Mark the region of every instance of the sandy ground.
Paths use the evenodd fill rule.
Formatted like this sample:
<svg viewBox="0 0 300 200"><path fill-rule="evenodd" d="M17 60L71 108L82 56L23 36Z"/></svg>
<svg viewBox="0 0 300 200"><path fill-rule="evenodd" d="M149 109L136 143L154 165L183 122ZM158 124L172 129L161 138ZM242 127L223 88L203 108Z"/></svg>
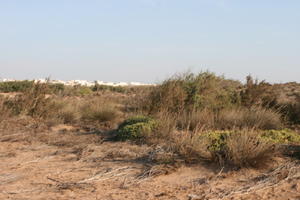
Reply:
<svg viewBox="0 0 300 200"><path fill-rule="evenodd" d="M50 131L32 133L23 129L21 133L16 129L8 134L5 129L1 129L0 140L0 199L31 200L54 199L107 200L130 199L138 200L149 199L182 199L186 200L207 199L264 199L293 200L300 199L300 162L284 159L278 159L268 168L258 170L250 169L245 169L238 171L229 171L223 170L218 167L206 164L200 164L193 166L173 166L153 164L149 160L151 149L146 146L140 146L122 142L116 142L107 140L97 132L91 133L74 130L70 127L57 127Z"/></svg>

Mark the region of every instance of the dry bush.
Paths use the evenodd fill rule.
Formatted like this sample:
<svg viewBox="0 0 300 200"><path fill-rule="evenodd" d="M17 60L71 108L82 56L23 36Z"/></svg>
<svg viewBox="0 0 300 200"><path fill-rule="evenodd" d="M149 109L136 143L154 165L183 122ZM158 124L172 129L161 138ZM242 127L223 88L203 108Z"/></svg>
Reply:
<svg viewBox="0 0 300 200"><path fill-rule="evenodd" d="M59 109L57 113L57 118L61 120L63 124L77 124L79 121L81 116L80 113L79 108L79 104L78 100L62 99L58 100L55 100L56 105L60 108Z"/></svg>
<svg viewBox="0 0 300 200"><path fill-rule="evenodd" d="M168 142L171 140L172 140L173 135L176 131L176 125L177 117L167 112L159 112L161 113L157 113L157 114L155 117L157 123L155 131L155 133L150 135L152 136L147 138L147 143L152 144L159 144Z"/></svg>
<svg viewBox="0 0 300 200"><path fill-rule="evenodd" d="M5 101L5 106L9 109L11 110L14 115L27 115L37 119L45 119L52 118L57 112L58 108L53 102L51 98L51 95L46 95L49 93L49 89L48 84L35 83L31 88L29 88L24 92L17 95L13 98L7 99L7 101Z"/></svg>
<svg viewBox="0 0 300 200"><path fill-rule="evenodd" d="M201 111L194 110L190 112L185 112L177 117L177 127L182 130L188 129L192 131L196 129L211 129L214 127L215 119L214 114L213 112L208 110L209 109L205 109Z"/></svg>
<svg viewBox="0 0 300 200"><path fill-rule="evenodd" d="M202 132L198 132L182 131L173 136L173 137L170 143L168 144L170 149L175 153L179 155L181 159L188 163L193 163L201 161L209 161L213 160L212 154L211 153L208 149L207 147L209 146L209 141L204 139L200 139L202 134Z"/></svg>
<svg viewBox="0 0 300 200"><path fill-rule="evenodd" d="M272 85L264 81L253 80L252 76L247 76L246 79L246 83L243 90L241 92L241 99L242 105L247 106L245 107L256 106L262 106L268 108L276 106L278 102L277 98L279 94L274 85Z"/></svg>
<svg viewBox="0 0 300 200"><path fill-rule="evenodd" d="M126 112L130 112L141 113L146 112L150 110L151 104L150 99L148 98L151 92L154 90L155 86L142 86L140 87L134 87L133 91L129 94L127 94L125 100L124 99L125 110Z"/></svg>
<svg viewBox="0 0 300 200"><path fill-rule="evenodd" d="M232 164L239 167L249 166L253 166L253 167L266 164L266 163L274 154L274 148L273 144L265 141L260 138L260 133L253 130L246 129L244 130L238 131L232 134L227 138L226 145L227 146L226 153L226 159Z"/></svg>
<svg viewBox="0 0 300 200"><path fill-rule="evenodd" d="M215 128L218 129L222 129L243 128L253 128L253 127L266 130L274 129L278 129L282 128L281 116L278 112L260 107L254 107L250 108L244 108L226 109L222 110L216 117Z"/></svg>
<svg viewBox="0 0 300 200"><path fill-rule="evenodd" d="M8 100L4 97L0 96L0 122L5 119L9 118L12 114L11 108L10 110L5 104L5 102Z"/></svg>
<svg viewBox="0 0 300 200"><path fill-rule="evenodd" d="M81 119L84 121L89 122L100 123L105 124L109 126L114 126L120 120L121 114L119 110L117 109L115 105L100 98L96 98L89 100L85 101L81 107L80 108Z"/></svg>
<svg viewBox="0 0 300 200"><path fill-rule="evenodd" d="M183 81L174 79L174 80L170 79L170 80L165 81L162 85L158 86L152 90L148 98L150 102L145 102L149 105L150 105L149 109L150 113L163 112L168 112L179 113L183 111L185 106L185 101L187 98L187 94L183 87L182 86L182 82Z"/></svg>
<svg viewBox="0 0 300 200"><path fill-rule="evenodd" d="M236 81L228 80L221 76L216 76L215 74L208 72L202 72L198 74L188 73L173 76L165 81L161 84L153 88L153 89L148 96L148 108L149 113L166 112L177 113L181 113L185 111L189 112L195 109L200 110L205 109L209 109L215 111L223 108L230 107L235 104L239 104L240 101L238 88L242 85Z"/></svg>
<svg viewBox="0 0 300 200"><path fill-rule="evenodd" d="M292 95L294 96L292 97L296 98L292 101L288 101L280 104L281 106L281 111L286 117L289 122L293 124L300 124L300 93L296 93Z"/></svg>
<svg viewBox="0 0 300 200"><path fill-rule="evenodd" d="M238 167L256 167L265 164L273 155L274 157L275 149L273 143L268 142L260 137L260 133L256 131L248 129L241 130L237 130L230 132L191 132L185 131L173 136L172 142L168 143L170 149L181 157L185 162L192 163L202 161L210 161L215 162L222 166L227 165L232 165Z"/></svg>

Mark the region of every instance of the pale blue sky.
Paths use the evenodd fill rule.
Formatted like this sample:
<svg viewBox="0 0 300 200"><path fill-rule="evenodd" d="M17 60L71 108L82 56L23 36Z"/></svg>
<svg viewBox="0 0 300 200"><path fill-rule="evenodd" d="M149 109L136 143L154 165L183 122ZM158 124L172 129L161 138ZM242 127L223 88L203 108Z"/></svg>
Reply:
<svg viewBox="0 0 300 200"><path fill-rule="evenodd" d="M145 0L0 0L0 77L6 77L20 79L43 78L49 76L54 79L80 79L114 81L126 81L157 82L176 72L180 72L190 69L195 71L208 70L221 74L227 77L242 80L249 73L258 78L273 82L300 81L300 0Z"/></svg>

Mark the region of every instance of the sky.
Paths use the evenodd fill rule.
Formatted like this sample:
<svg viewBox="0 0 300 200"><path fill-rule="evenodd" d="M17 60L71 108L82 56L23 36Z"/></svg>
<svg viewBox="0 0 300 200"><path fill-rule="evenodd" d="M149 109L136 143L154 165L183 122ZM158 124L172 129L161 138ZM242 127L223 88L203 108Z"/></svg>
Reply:
<svg viewBox="0 0 300 200"><path fill-rule="evenodd" d="M156 83L161 81L175 73L184 72L188 70L196 72L208 70L232 79L243 80L249 74L258 79L273 82L300 81L300 0L253 0L249 1L241 0L25 0L0 0L0 78L29 79L50 77L52 79L71 80L75 79L113 81L135 81L147 83Z"/></svg>

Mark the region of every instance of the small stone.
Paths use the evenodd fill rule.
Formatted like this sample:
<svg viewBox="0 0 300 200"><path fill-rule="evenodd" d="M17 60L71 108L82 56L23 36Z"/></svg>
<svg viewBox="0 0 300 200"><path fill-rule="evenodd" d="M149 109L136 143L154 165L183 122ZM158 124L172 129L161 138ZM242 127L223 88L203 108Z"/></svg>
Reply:
<svg viewBox="0 0 300 200"><path fill-rule="evenodd" d="M199 196L194 194L189 194L188 197L189 200L200 200L203 198Z"/></svg>
<svg viewBox="0 0 300 200"><path fill-rule="evenodd" d="M300 183L295 183L297 184L293 184L291 188L297 190L295 191L300 192Z"/></svg>
<svg viewBox="0 0 300 200"><path fill-rule="evenodd" d="M156 193L155 197L161 197L166 195L166 193L164 192L161 193L157 194Z"/></svg>

